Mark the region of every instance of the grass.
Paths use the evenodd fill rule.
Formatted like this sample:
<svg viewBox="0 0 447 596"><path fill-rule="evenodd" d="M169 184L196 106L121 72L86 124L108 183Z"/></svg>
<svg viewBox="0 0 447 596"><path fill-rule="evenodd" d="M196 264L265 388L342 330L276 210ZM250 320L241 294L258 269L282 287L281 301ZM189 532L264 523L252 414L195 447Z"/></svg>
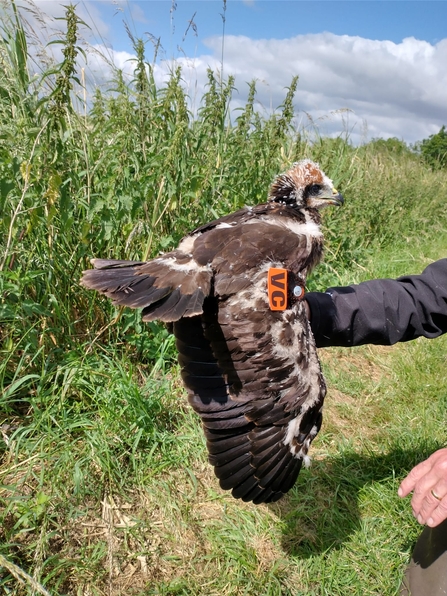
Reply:
<svg viewBox="0 0 447 596"><path fill-rule="evenodd" d="M163 89L156 87L140 41L134 40L137 57L134 85L125 85L121 73L115 72L114 94L95 93L88 112L73 110L69 88L76 85L76 13L68 10L64 62L31 78L26 61L31 34L14 10L2 23L0 90L0 244L0 432L0 587L6 594L18 596L48 592L54 595L306 595L397 595L404 568L419 530L407 500L397 498L397 485L413 465L446 441L445 338L395 346L321 350L329 390L323 428L313 446L313 467L303 471L295 488L280 502L266 507L243 504L220 490L208 463L200 423L187 405L170 335L158 324L143 325L138 313L117 310L108 302L81 288L77 281L90 256L144 258L174 245L185 232L217 215L264 200L270 179L297 158L308 156L318 160L346 197L346 207L325 216L326 259L310 280L312 290L378 277L420 272L431 260L446 256L446 172L432 172L401 143L397 154L378 141L354 148L347 139L309 138L293 127L293 95L298 81L293 78L282 105L267 119L255 113L256 85L252 82L246 107L236 114L229 111L232 79L220 83L212 72L197 119L190 114L177 70Z"/></svg>

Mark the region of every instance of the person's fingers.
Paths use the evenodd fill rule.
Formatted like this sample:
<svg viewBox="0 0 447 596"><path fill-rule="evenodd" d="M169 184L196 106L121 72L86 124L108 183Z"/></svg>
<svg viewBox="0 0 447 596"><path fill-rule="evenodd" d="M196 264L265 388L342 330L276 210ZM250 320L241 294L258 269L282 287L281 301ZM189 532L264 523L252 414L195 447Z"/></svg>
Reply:
<svg viewBox="0 0 447 596"><path fill-rule="evenodd" d="M438 518L442 517L443 508L447 506L447 480L442 479L422 495L414 495L412 501L413 512L415 516L421 524L428 523L428 519L433 519L434 514ZM438 523L444 519L439 519ZM439 511L435 513L437 509Z"/></svg>
<svg viewBox="0 0 447 596"><path fill-rule="evenodd" d="M447 449L441 449L432 454L428 459L414 467L400 485L398 492L399 496L404 497L413 492L411 503L414 515L421 524L426 524L432 527L436 526L447 518Z"/></svg>
<svg viewBox="0 0 447 596"><path fill-rule="evenodd" d="M438 504L436 508L432 511L430 516L426 520L425 522L427 526L434 527L438 525L442 522L447 519L447 499L445 496Z"/></svg>
<svg viewBox="0 0 447 596"><path fill-rule="evenodd" d="M432 467L432 463L431 463L430 458L415 466L401 483L398 492L399 497L404 497L414 490L418 481L430 471Z"/></svg>
<svg viewBox="0 0 447 596"><path fill-rule="evenodd" d="M437 485L441 494L436 496L443 497L446 492L447 494L447 486L441 490L442 485L447 481L443 476L443 471L436 466L435 466L430 470L416 482L413 493L411 504L416 516L420 513L425 504L429 507L436 504L436 499L431 492Z"/></svg>

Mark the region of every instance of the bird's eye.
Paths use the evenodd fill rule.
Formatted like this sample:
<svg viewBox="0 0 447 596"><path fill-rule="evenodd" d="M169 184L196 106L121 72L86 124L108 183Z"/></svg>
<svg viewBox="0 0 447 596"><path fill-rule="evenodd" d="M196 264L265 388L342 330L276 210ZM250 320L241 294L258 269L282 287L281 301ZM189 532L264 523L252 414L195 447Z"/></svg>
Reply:
<svg viewBox="0 0 447 596"><path fill-rule="evenodd" d="M308 194L310 195L314 195L314 196L319 194L322 188L322 186L318 184L313 184L308 187Z"/></svg>

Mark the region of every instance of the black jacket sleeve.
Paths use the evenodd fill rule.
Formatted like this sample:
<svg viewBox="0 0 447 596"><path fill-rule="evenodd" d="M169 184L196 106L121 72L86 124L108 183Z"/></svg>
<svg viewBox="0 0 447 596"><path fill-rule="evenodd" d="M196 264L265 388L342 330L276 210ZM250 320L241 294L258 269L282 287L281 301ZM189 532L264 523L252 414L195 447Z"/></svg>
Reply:
<svg viewBox="0 0 447 596"><path fill-rule="evenodd" d="M367 344L391 345L397 342L411 340L421 336L433 338L447 332L447 259L442 259L431 264L419 275L401 277L395 280L389 279L373 280L350 286L330 288L324 293L311 292L305 296L311 311L311 326L318 347L337 346L353 346Z"/></svg>

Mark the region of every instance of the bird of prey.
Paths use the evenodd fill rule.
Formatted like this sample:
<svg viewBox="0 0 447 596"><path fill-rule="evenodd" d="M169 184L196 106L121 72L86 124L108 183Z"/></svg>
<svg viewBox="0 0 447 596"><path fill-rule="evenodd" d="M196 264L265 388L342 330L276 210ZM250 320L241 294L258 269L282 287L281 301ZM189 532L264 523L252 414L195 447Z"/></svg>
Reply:
<svg viewBox="0 0 447 596"><path fill-rule="evenodd" d="M84 272L81 283L108 296L115 304L142 309L143 321L159 320L170 323L175 336L182 376L190 404L201 418L211 463L223 489L232 491L233 496L256 504L277 501L294 485L303 462L309 464L308 450L321 425L323 404L326 388L302 298L308 273L321 260L323 248L320 209L328 205L342 205L343 198L317 164L303 159L273 180L265 204L249 206L199 227L184 238L176 249L147 262L92 259L93 269Z"/></svg>

